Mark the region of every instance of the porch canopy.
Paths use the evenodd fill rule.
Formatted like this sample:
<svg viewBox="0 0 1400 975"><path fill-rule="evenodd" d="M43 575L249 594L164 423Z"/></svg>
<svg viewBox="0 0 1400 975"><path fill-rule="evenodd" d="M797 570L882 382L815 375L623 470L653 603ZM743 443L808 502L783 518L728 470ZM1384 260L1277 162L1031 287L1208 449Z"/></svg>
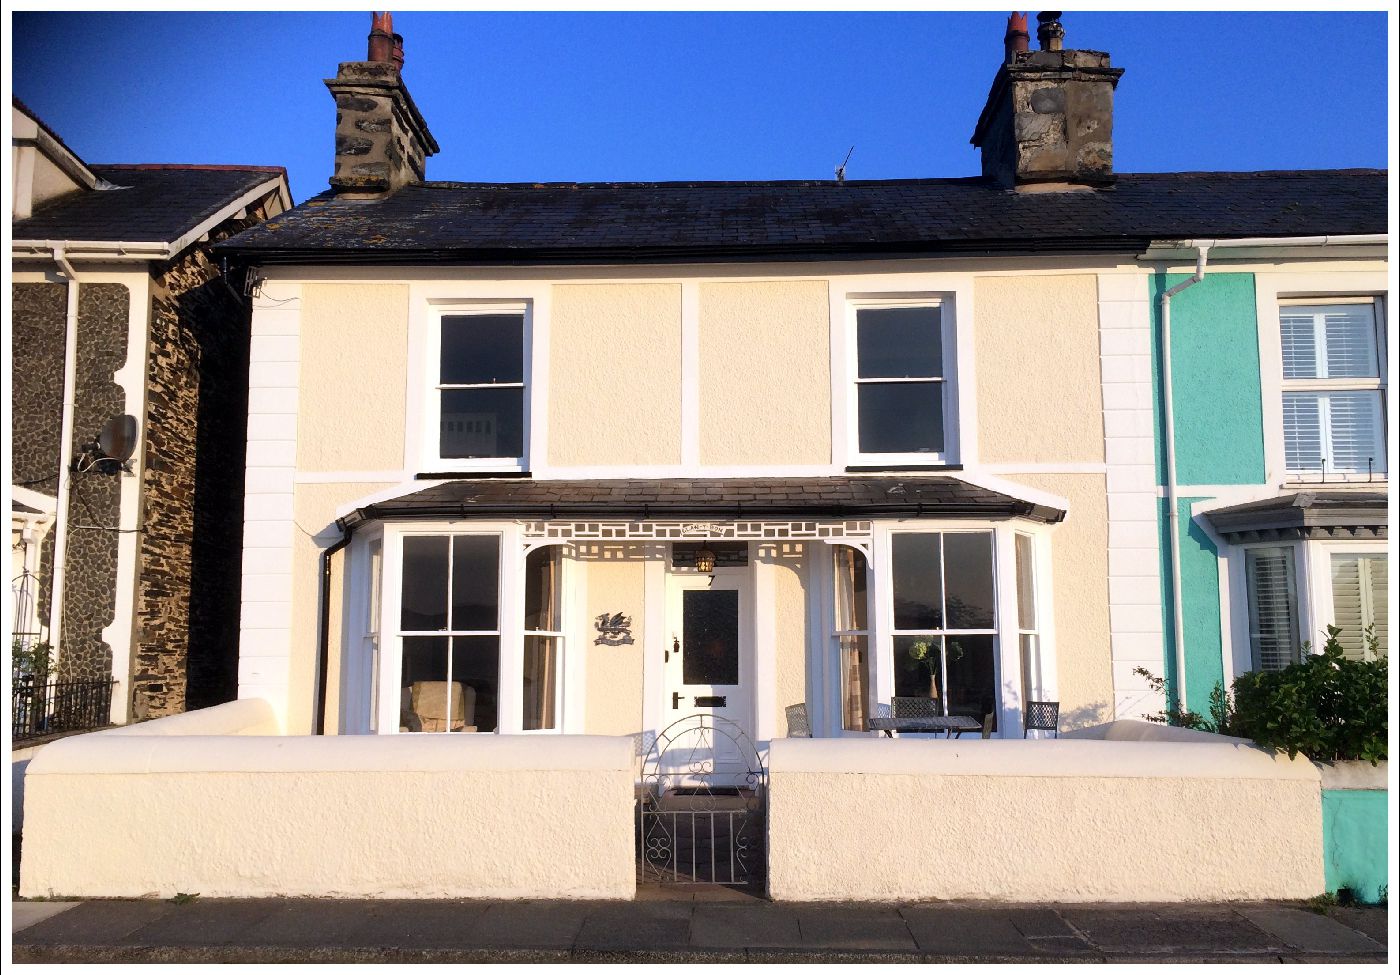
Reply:
<svg viewBox="0 0 1400 975"><path fill-rule="evenodd" d="M372 520L524 518L543 521L559 519L632 519L641 521L698 517L739 520L875 517L999 519L1020 518L1045 524L1057 523L1065 517L1065 511L984 488L952 476L859 476L576 480L536 480L525 478L466 478L440 482L405 495L362 505L339 519L342 529Z"/></svg>
<svg viewBox="0 0 1400 975"><path fill-rule="evenodd" d="M1305 491L1212 510L1203 514L1215 530L1232 543L1241 543L1295 539L1385 539L1387 535L1387 499L1385 494L1371 491Z"/></svg>

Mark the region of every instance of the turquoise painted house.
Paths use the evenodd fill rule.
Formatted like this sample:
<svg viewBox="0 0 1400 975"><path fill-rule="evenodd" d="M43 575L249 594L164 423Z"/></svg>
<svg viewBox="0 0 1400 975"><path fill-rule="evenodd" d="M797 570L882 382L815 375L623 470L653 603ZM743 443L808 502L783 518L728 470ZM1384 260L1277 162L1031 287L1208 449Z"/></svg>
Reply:
<svg viewBox="0 0 1400 975"><path fill-rule="evenodd" d="M1185 708L1207 714L1212 692L1246 671L1282 669L1325 640L1327 626L1338 626L1347 657L1364 660L1387 652L1389 641L1387 523L1388 294L1384 239L1318 239L1183 242L1176 260L1195 249L1194 272L1167 257L1148 282L1154 340L1152 353L1164 670L1170 698ZM1347 888L1363 901L1383 899L1387 890L1384 774L1369 778L1324 775L1323 802L1329 890Z"/></svg>

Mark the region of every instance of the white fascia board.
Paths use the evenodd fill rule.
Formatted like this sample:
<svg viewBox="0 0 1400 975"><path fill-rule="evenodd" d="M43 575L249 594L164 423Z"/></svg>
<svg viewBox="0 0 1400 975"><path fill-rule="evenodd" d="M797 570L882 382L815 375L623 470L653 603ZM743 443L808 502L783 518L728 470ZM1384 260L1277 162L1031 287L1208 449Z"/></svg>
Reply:
<svg viewBox="0 0 1400 975"><path fill-rule="evenodd" d="M12 244L12 260L50 259L56 249L63 251L68 260L93 262L142 260L163 261L172 258L203 237L220 224L270 192L276 192L285 206L290 200L284 177L279 174L230 202L212 216L173 241L14 240Z"/></svg>
<svg viewBox="0 0 1400 975"><path fill-rule="evenodd" d="M57 502L55 498L22 486L12 486L12 499L51 517L57 511Z"/></svg>
<svg viewBox="0 0 1400 975"><path fill-rule="evenodd" d="M447 483L446 480L425 480L405 481L399 484L371 493L339 506L335 510L337 520L344 518L361 508L367 505L395 499Z"/></svg>
<svg viewBox="0 0 1400 975"><path fill-rule="evenodd" d="M1209 249L1214 257L1238 258L1280 256L1300 256L1299 252L1321 254L1331 257L1386 256L1389 234L1376 234L1174 240L1154 240L1137 259L1145 261L1195 260L1201 248Z"/></svg>
<svg viewBox="0 0 1400 975"><path fill-rule="evenodd" d="M966 483L1034 504L1054 508L1068 514L1070 507L1069 500L1061 496L981 471L929 472L937 473L941 476L957 479Z"/></svg>

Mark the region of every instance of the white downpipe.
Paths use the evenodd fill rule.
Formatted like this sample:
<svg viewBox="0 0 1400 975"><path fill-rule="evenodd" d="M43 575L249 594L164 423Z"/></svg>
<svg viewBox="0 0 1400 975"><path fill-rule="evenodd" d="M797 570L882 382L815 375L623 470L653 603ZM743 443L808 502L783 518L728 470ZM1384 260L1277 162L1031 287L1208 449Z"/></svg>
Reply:
<svg viewBox="0 0 1400 975"><path fill-rule="evenodd" d="M1170 321L1170 298L1201 281L1205 278L1209 250L1214 241L1197 242L1197 269L1190 278L1163 292L1159 298L1160 319L1162 324L1161 351L1163 386L1164 436L1166 451L1166 498L1168 506L1170 573L1172 584L1173 639L1176 664L1176 701L1178 709L1186 711L1186 676L1181 583L1179 530L1176 493L1177 487L1171 364Z"/></svg>
<svg viewBox="0 0 1400 975"><path fill-rule="evenodd" d="M79 284L75 272L62 247L55 247L52 252L55 263L59 265L67 279L67 294L63 397L57 497L55 510L53 572L50 595L49 642L54 651L61 653L62 629L66 578L67 525L71 485L70 476L76 394Z"/></svg>

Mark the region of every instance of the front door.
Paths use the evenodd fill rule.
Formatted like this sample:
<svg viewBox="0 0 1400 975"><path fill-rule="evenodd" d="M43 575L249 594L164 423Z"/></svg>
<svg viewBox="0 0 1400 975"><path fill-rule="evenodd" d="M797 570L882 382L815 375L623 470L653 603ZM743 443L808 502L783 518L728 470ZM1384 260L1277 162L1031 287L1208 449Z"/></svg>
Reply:
<svg viewBox="0 0 1400 975"><path fill-rule="evenodd" d="M708 573L680 571L669 576L663 713L662 728L689 716L709 716L717 719L715 735L696 740L700 748L688 760L703 765L713 760L715 772L724 773L732 766L740 781L749 768L731 734L751 738L749 607L746 590L747 568L718 568Z"/></svg>

